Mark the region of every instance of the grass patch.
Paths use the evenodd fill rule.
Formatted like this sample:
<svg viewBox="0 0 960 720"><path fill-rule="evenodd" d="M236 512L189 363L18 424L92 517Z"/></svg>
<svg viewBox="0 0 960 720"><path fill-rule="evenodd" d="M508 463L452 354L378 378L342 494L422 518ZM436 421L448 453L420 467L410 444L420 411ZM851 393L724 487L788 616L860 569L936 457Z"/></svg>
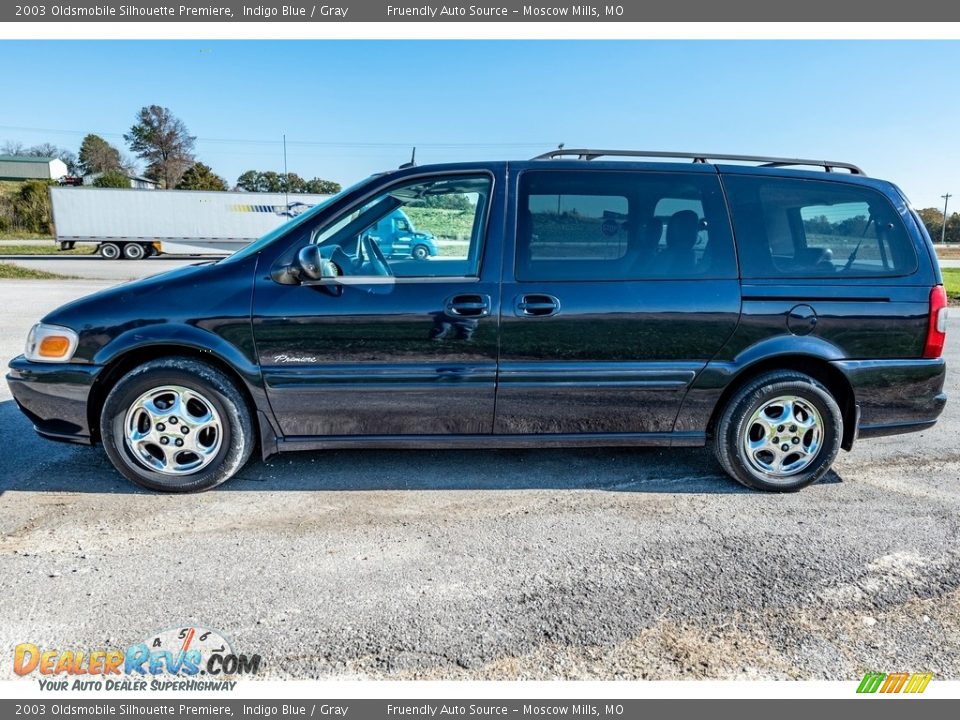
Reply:
<svg viewBox="0 0 960 720"><path fill-rule="evenodd" d="M33 232L17 230L5 230L0 233L0 242L6 241L29 240L40 240L49 241L52 245L55 238L51 235L44 235Z"/></svg>
<svg viewBox="0 0 960 720"><path fill-rule="evenodd" d="M56 243L52 241L48 244L39 245L27 244L20 244L13 242L0 241L0 256L21 255L91 255L95 253L97 245L91 243L85 244L79 244L72 250L61 251Z"/></svg>
<svg viewBox="0 0 960 720"><path fill-rule="evenodd" d="M464 211L437 208L427 208L404 206L403 211L408 216L416 231L429 233L438 238L461 240L469 240L472 234L475 215L474 209Z"/></svg>
<svg viewBox="0 0 960 720"><path fill-rule="evenodd" d="M27 268L24 268L11 263L0 262L0 279L35 279L42 280L65 279L76 279L75 277Z"/></svg>
<svg viewBox="0 0 960 720"><path fill-rule="evenodd" d="M951 302L960 302L960 268L941 268L941 272L944 284L948 297Z"/></svg>

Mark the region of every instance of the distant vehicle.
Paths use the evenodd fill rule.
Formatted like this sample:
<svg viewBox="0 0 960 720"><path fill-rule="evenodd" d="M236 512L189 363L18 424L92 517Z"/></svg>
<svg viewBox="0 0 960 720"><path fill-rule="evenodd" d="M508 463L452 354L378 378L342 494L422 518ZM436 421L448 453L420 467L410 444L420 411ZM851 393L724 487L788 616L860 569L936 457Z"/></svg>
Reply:
<svg viewBox="0 0 960 720"><path fill-rule="evenodd" d="M58 184L62 186L83 186L84 182L83 177L66 175L62 176L58 179Z"/></svg>
<svg viewBox="0 0 960 720"><path fill-rule="evenodd" d="M11 361L8 382L17 404L43 437L82 444L102 443L112 464L129 480L155 490L182 492L210 489L236 474L252 455L314 449L605 446L707 446L730 477L751 488L779 492L796 491L824 477L840 452L867 438L919 431L933 426L945 405L947 298L931 238L900 190L848 163L770 157L560 149L528 161L409 166L365 180L223 260L188 266L102 291L47 313L28 335L24 354ZM374 235L384 220L400 221L399 209L436 237L443 254L427 260L387 255ZM352 453L324 459L331 468L358 464ZM414 455L398 459L416 473ZM858 464L846 466L855 483Z"/></svg>
<svg viewBox="0 0 960 720"><path fill-rule="evenodd" d="M436 239L432 234L416 231L410 219L403 211L398 209L379 221L368 231L368 235L376 241L381 251L388 257L412 257L418 260L423 260L438 255Z"/></svg>
<svg viewBox="0 0 960 720"><path fill-rule="evenodd" d="M50 191L57 244L62 251L72 249L77 242L95 242L103 258L139 260L157 254L224 255L234 252L307 210L328 200L331 195L233 192L184 191L51 187Z"/></svg>

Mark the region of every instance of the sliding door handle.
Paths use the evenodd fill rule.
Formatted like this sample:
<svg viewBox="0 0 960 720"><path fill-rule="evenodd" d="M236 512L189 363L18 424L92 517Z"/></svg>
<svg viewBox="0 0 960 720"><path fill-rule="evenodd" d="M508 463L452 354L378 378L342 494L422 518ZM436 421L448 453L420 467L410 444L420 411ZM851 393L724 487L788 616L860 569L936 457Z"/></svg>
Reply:
<svg viewBox="0 0 960 720"><path fill-rule="evenodd" d="M544 294L525 294L518 298L515 306L517 315L528 317L549 317L557 314L560 310L560 302L555 296Z"/></svg>

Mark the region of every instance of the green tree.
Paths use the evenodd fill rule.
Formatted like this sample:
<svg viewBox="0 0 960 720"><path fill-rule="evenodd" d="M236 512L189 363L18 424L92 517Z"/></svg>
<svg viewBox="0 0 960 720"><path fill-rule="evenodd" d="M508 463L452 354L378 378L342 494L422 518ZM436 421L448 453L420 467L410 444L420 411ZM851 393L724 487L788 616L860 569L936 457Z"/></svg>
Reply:
<svg viewBox="0 0 960 720"><path fill-rule="evenodd" d="M120 169L112 169L104 172L97 177L93 182L93 186L100 188L107 188L126 189L130 188L130 180Z"/></svg>
<svg viewBox="0 0 960 720"><path fill-rule="evenodd" d="M291 193L295 194L302 193L334 194L341 191L341 185L335 182L318 178L306 180L295 173L280 174L274 171L264 171L248 170L239 176L236 185L236 189L251 192Z"/></svg>
<svg viewBox="0 0 960 720"><path fill-rule="evenodd" d="M960 242L960 214L952 212L947 221L945 238L946 242Z"/></svg>
<svg viewBox="0 0 960 720"><path fill-rule="evenodd" d="M85 175L121 170L122 165L120 152L101 137L94 134L89 134L84 137L79 150L78 159L78 168Z"/></svg>
<svg viewBox="0 0 960 720"><path fill-rule="evenodd" d="M201 162L197 162L186 171L176 188L183 190L201 190L226 191L228 188L225 180L213 172L212 168Z"/></svg>
<svg viewBox="0 0 960 720"><path fill-rule="evenodd" d="M262 173L261 173L257 184L260 192L272 192L274 193L281 192L282 188L282 182L280 174L273 171L267 171Z"/></svg>
<svg viewBox="0 0 960 720"><path fill-rule="evenodd" d="M248 170L241 174L238 179L236 185L236 189L250 192L259 192L258 185L260 173L254 170Z"/></svg>
<svg viewBox="0 0 960 720"><path fill-rule="evenodd" d="M46 234L49 233L52 215L48 187L54 183L53 181L33 180L24 183L16 194L13 201L13 224L26 231Z"/></svg>
<svg viewBox="0 0 960 720"><path fill-rule="evenodd" d="M939 243L943 232L943 211L937 208L925 208L917 211L927 230L932 239L935 243ZM960 242L960 214L954 212L948 217L946 225L945 242Z"/></svg>
<svg viewBox="0 0 960 720"><path fill-rule="evenodd" d="M301 193L305 192L306 182L300 176L295 173L288 173L285 175L280 175L280 192L297 193Z"/></svg>
<svg viewBox="0 0 960 720"><path fill-rule="evenodd" d="M304 192L316 194L334 194L339 193L342 189L341 184L333 181L314 178L306 182Z"/></svg>
<svg viewBox="0 0 960 720"><path fill-rule="evenodd" d="M138 157L147 162L146 176L158 181L166 188L175 188L185 172L195 163L193 152L196 137L190 135L185 124L167 108L155 105L142 107L137 116L137 121L124 136L131 149Z"/></svg>

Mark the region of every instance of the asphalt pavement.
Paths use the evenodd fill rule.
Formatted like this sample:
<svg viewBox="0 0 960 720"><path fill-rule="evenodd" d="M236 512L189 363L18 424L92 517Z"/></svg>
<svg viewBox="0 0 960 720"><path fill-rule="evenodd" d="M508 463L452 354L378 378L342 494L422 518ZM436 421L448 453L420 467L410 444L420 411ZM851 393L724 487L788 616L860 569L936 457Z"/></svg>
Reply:
<svg viewBox="0 0 960 720"><path fill-rule="evenodd" d="M262 654L267 677L326 678L805 678L858 680L865 671L932 671L936 678L960 679L960 476L958 374L951 368L947 387L952 398L939 425L923 433L859 442L822 482L795 495L754 494L725 477L704 449L669 450L335 451L297 454L249 464L233 481L204 495L170 496L139 491L114 472L100 449L56 444L39 439L0 385L0 649L27 641L55 648L125 647L171 625L196 624L222 631L240 652ZM0 362L20 352L30 325L51 307L109 284L91 281L1 281ZM950 320L947 355L953 369L959 366L960 321ZM0 677L10 677L10 663L3 662Z"/></svg>
<svg viewBox="0 0 960 720"><path fill-rule="evenodd" d="M0 262L14 263L19 266L87 280L103 280L115 283L137 279L169 270L187 264L210 261L217 258L194 256L159 256L137 261L121 260L106 260L98 256L70 255L1 255Z"/></svg>

